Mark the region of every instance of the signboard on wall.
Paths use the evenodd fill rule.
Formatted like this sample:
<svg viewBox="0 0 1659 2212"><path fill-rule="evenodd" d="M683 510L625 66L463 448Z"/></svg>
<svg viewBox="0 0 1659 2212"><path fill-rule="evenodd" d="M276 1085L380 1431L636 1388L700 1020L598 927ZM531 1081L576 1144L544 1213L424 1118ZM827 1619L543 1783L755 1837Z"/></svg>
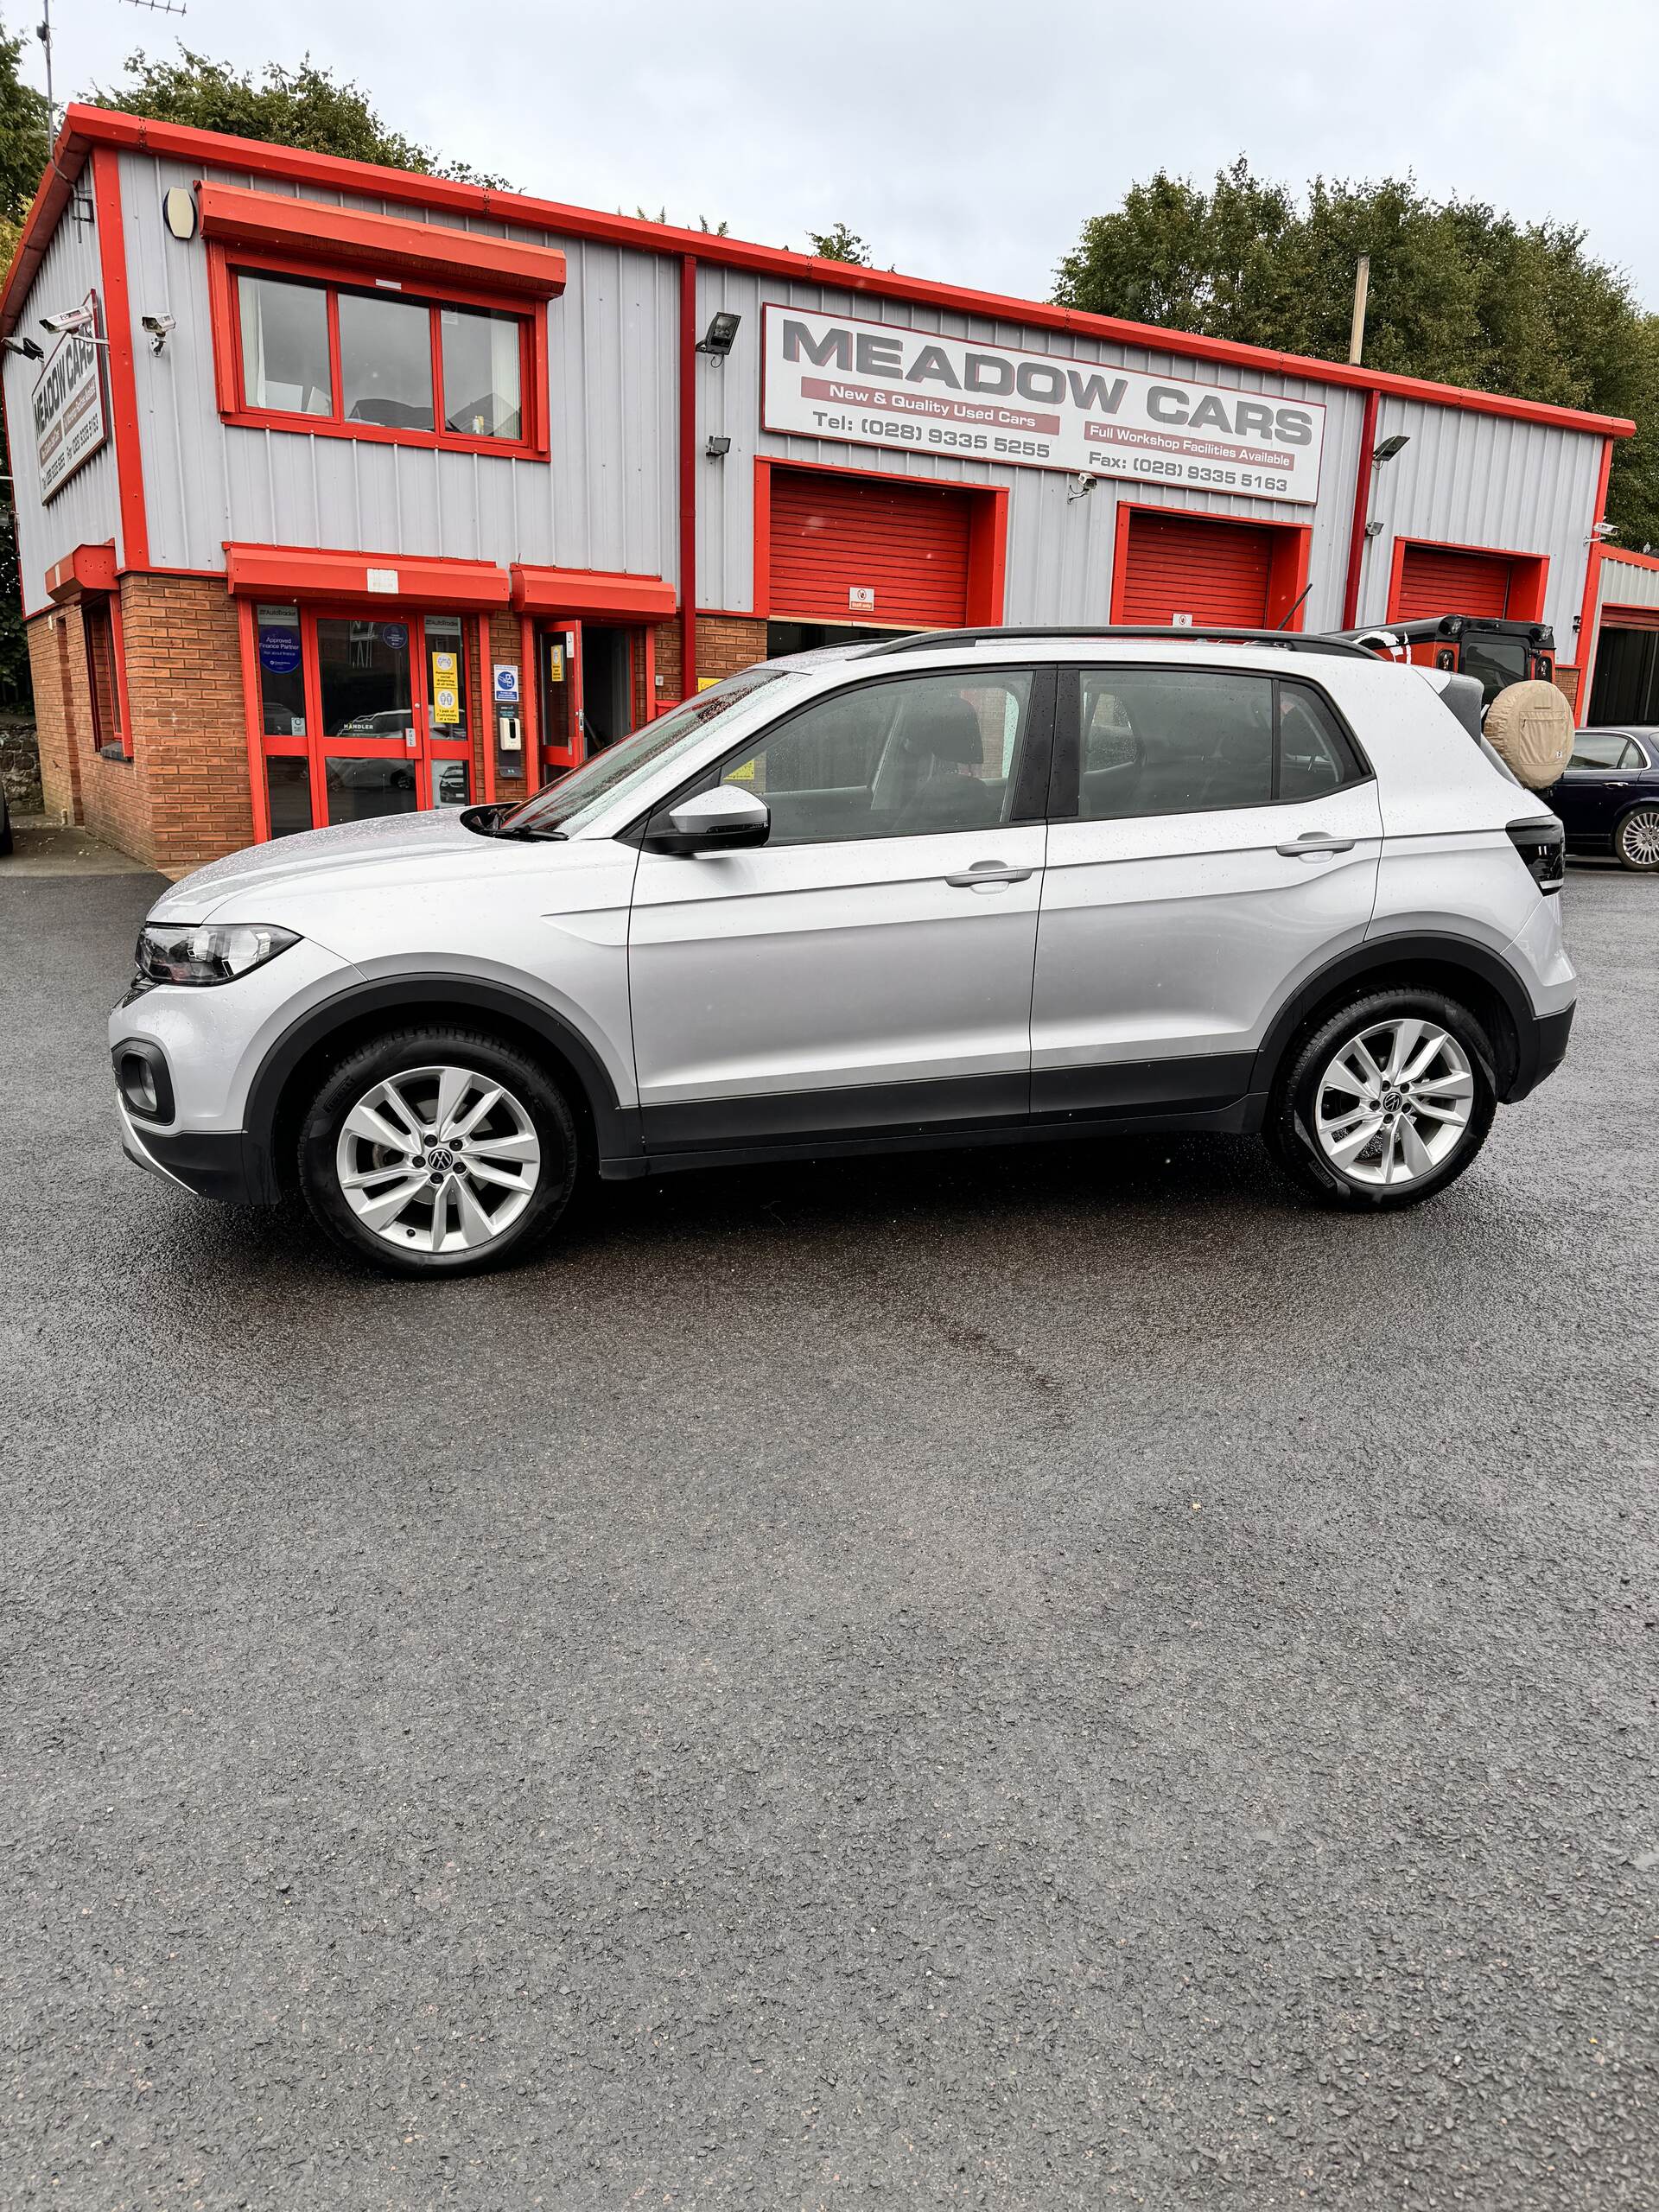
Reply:
<svg viewBox="0 0 1659 2212"><path fill-rule="evenodd" d="M89 293L84 305L93 313L90 330L60 334L42 366L31 397L41 501L49 501L76 471L104 445L110 433L102 356L105 349L92 340L98 321L96 293Z"/></svg>
<svg viewBox="0 0 1659 2212"><path fill-rule="evenodd" d="M771 430L1002 465L1046 468L1310 505L1317 498L1325 414L1324 404L938 335L925 331L769 304L764 309L762 421Z"/></svg>

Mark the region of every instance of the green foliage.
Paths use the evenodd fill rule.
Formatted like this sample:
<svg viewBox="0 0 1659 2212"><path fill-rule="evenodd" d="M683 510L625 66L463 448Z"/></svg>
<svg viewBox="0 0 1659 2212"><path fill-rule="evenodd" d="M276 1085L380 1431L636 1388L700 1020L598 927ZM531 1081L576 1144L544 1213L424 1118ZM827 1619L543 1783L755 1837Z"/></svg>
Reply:
<svg viewBox="0 0 1659 2212"><path fill-rule="evenodd" d="M125 63L128 81L117 87L96 87L87 97L95 104L175 123L502 189L511 188L505 181L448 160L387 127L357 85L339 80L306 57L294 71L268 63L261 73L239 72L181 45L176 60L159 60L137 51Z"/></svg>
<svg viewBox="0 0 1659 2212"><path fill-rule="evenodd" d="M49 153L48 117L44 95L20 81L19 70L23 39L9 36L0 26L0 266L10 266L23 216L30 203ZM10 486L0 487L0 705L28 704L31 696L28 652L20 601L15 516Z"/></svg>
<svg viewBox="0 0 1659 2212"><path fill-rule="evenodd" d="M844 223L837 222L823 233L807 232L810 251L820 258L856 265L871 266L869 249L864 241Z"/></svg>
<svg viewBox="0 0 1659 2212"><path fill-rule="evenodd" d="M1429 200L1410 178L1357 182L1314 179L1300 203L1287 187L1255 177L1242 156L1205 191L1162 171L1128 191L1118 210L1085 221L1077 246L1058 266L1056 300L1088 310L1339 361L1347 359L1356 258L1371 256L1364 361L1376 369L1636 419L1638 435L1616 447L1608 508L1624 544L1659 542L1659 321L1641 310L1624 275L1588 254L1582 229L1556 223L1522 225L1482 202Z"/></svg>
<svg viewBox="0 0 1659 2212"><path fill-rule="evenodd" d="M704 234L721 237L728 235L728 222L723 219L716 225L711 225L705 216L699 214L696 219L696 228ZM636 205L634 215L639 219L666 226L671 222L665 205L654 215L642 206ZM620 214L625 212L620 207L617 212Z"/></svg>
<svg viewBox="0 0 1659 2212"><path fill-rule="evenodd" d="M0 220L11 226L20 223L29 205L49 155L48 105L44 95L20 81L18 67L23 48L22 37L12 38L0 27ZM7 260L15 240L6 240Z"/></svg>

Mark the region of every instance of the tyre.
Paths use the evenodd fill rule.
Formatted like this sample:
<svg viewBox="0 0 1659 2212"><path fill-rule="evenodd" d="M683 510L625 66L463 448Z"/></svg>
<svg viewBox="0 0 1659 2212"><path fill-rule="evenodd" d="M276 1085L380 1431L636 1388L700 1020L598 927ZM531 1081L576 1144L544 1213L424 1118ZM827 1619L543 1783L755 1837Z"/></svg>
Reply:
<svg viewBox="0 0 1659 2212"><path fill-rule="evenodd" d="M1659 807L1638 807L1623 817L1613 839L1615 854L1623 867L1637 872L1654 872L1659 869Z"/></svg>
<svg viewBox="0 0 1659 2212"><path fill-rule="evenodd" d="M1416 1204L1445 1188L1468 1167L1486 1138L1495 1111L1491 1039L1467 1008L1437 992L1402 988L1358 998L1322 1021L1292 1054L1271 1098L1263 1135L1278 1165L1300 1186L1330 1204L1380 1210Z"/></svg>
<svg viewBox="0 0 1659 2212"><path fill-rule="evenodd" d="M435 1026L403 1031L364 1046L333 1071L308 1109L298 1140L301 1189L315 1219L343 1247L391 1273L435 1275L474 1273L523 1256L551 1230L569 1204L580 1166L577 1136L569 1106L549 1073L525 1055L483 1034Z"/></svg>

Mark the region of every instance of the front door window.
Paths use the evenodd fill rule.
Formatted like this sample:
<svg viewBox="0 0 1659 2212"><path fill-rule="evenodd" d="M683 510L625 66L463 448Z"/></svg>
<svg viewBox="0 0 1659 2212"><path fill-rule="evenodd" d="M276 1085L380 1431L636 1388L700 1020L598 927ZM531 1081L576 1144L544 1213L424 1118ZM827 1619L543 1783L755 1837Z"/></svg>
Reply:
<svg viewBox="0 0 1659 2212"><path fill-rule="evenodd" d="M315 613L293 606L260 605L256 610L255 637L258 668L269 825L271 836L438 806L467 804L472 798L471 659L466 618L459 613L404 613L393 608Z"/></svg>
<svg viewBox="0 0 1659 2212"><path fill-rule="evenodd" d="M415 720L408 623L327 616L316 618L315 641L323 734L328 821L331 824L417 810L423 802L417 794L419 739Z"/></svg>

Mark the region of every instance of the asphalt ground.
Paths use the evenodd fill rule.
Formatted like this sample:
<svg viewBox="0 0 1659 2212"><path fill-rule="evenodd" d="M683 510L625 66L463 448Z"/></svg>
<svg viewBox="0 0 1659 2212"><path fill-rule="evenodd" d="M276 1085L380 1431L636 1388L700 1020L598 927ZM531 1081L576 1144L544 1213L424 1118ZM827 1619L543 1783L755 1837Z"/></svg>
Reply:
<svg viewBox="0 0 1659 2212"><path fill-rule="evenodd" d="M213 1210L124 1163L111 1116L103 1027L154 878L0 879L0 1010L10 1109L0 1373L5 1479L0 1771L0 2202L18 2207L1098 2206L1207 2208L1644 2207L1659 2202L1659 1605L1654 1536L1659 884L1584 868L1565 897L1586 993L1570 1059L1440 1202L1381 1220L1325 1215L1287 1193L1250 1141L1192 1139L724 1173L607 1189L571 1240L526 1270L467 1284L398 1284L359 1271L296 1218Z"/></svg>

